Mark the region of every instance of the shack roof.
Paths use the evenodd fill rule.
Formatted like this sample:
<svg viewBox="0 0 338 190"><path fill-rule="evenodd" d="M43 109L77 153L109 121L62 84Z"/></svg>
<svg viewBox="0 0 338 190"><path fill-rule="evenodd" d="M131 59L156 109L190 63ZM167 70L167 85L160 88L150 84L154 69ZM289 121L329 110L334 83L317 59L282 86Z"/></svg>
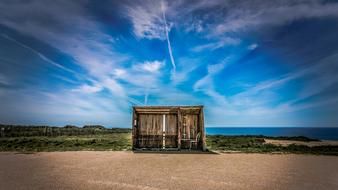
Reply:
<svg viewBox="0 0 338 190"><path fill-rule="evenodd" d="M177 105L179 106L133 106L134 111L138 112L139 113L177 113L178 111L179 110L184 112L189 110L195 113L196 114L201 113L199 112L203 109L203 105L187 106L181 106Z"/></svg>

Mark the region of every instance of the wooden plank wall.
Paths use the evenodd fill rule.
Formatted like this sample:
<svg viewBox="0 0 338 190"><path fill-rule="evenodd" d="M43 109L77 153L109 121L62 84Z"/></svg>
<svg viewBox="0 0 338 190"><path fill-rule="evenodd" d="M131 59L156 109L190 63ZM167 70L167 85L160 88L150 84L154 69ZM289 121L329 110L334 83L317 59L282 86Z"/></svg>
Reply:
<svg viewBox="0 0 338 190"><path fill-rule="evenodd" d="M170 114L166 115L166 125L165 134L166 132L165 139L165 147L168 148L177 148L178 144L177 146L178 129L177 131L178 126L177 116L176 114Z"/></svg>
<svg viewBox="0 0 338 190"><path fill-rule="evenodd" d="M139 122L138 127L138 135L137 139L138 143L138 147L151 148L161 148L162 146L162 128L163 116L158 114L139 114L138 118Z"/></svg>
<svg viewBox="0 0 338 190"><path fill-rule="evenodd" d="M132 120L132 142L133 148L137 147L137 139L138 137L137 138L138 133L137 120L138 122L137 117L137 115L134 108L133 107Z"/></svg>
<svg viewBox="0 0 338 190"><path fill-rule="evenodd" d="M206 151L206 136L205 132L204 119L204 113L203 109L200 110L199 119L199 127L201 134L201 139L199 143L198 142L199 149L203 149L201 150Z"/></svg>
<svg viewBox="0 0 338 190"><path fill-rule="evenodd" d="M182 145L181 141L182 137L182 122L183 124L181 111L179 108L177 113L178 115L178 149L181 149Z"/></svg>
<svg viewBox="0 0 338 190"><path fill-rule="evenodd" d="M201 149L205 150L205 140L204 122L203 107L196 107L189 108L191 107L167 107L169 108L161 107L154 108L148 107L141 107L133 108L133 137L132 135L133 143L133 148L162 148L163 144L163 131L162 127L163 123L163 114L167 115L166 116L165 143L166 148L188 149L190 144L189 141L181 141L182 138L191 139L196 139L196 136L199 132L201 136L196 146L192 147L192 149ZM138 121L135 126L134 120ZM186 134L185 138L182 134Z"/></svg>
<svg viewBox="0 0 338 190"><path fill-rule="evenodd" d="M189 139L195 139L197 134L199 130L198 129L199 125L198 120L198 115L194 114L187 114L183 116L183 123L182 130L181 135L182 133L182 138ZM182 141L181 146L181 148L189 148L190 146L190 142L188 141ZM192 147L195 148L197 147Z"/></svg>

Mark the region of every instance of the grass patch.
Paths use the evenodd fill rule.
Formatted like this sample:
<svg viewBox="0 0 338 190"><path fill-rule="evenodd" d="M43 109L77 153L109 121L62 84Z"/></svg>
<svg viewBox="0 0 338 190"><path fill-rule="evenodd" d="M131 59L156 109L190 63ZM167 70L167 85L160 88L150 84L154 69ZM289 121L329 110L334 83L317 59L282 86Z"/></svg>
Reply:
<svg viewBox="0 0 338 190"><path fill-rule="evenodd" d="M66 151L89 150L131 150L131 133L113 133L115 134L99 135L71 136L47 137L20 137L0 138L0 151L18 151L23 152L56 151Z"/></svg>
<svg viewBox="0 0 338 190"><path fill-rule="evenodd" d="M82 127L73 126L71 125L67 125L63 127L47 126L36 126L14 125L6 125L0 124L0 137L35 137L39 136L43 137L46 136L50 137L67 136L72 136L95 135L106 135L118 133L130 133L132 129L124 128L106 128L100 125L86 125Z"/></svg>
<svg viewBox="0 0 338 190"><path fill-rule="evenodd" d="M305 142L314 141L319 141L315 139L311 139L304 137L278 137L256 136L233 136L211 135L207 135L207 146L210 150L227 151L236 151L250 153L272 153L277 152L286 153L307 154L330 155L338 155L338 146L330 146L332 145L324 146L317 146L311 147L304 145L298 145L292 144L288 146L283 146L270 144L266 144L264 139L292 140L305 141Z"/></svg>

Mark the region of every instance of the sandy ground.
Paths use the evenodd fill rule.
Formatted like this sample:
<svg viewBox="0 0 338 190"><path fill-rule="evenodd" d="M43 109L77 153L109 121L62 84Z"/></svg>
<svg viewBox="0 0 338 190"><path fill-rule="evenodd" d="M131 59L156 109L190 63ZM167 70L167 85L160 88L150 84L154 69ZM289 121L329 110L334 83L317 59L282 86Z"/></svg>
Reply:
<svg viewBox="0 0 338 190"><path fill-rule="evenodd" d="M0 153L0 189L118 189L192 189L196 190L203 189L338 189L338 157L332 156L297 155L290 154L286 155L270 154L167 154L120 152L110 152L80 151L78 152L59 152L28 154Z"/></svg>
<svg viewBox="0 0 338 190"><path fill-rule="evenodd" d="M327 141L329 140L315 141L305 142L301 141L283 140L278 140L264 139L265 141L265 143L273 144L277 145L286 146L293 144L300 145L304 145L312 147L315 146L324 146L329 145L338 146L338 141Z"/></svg>

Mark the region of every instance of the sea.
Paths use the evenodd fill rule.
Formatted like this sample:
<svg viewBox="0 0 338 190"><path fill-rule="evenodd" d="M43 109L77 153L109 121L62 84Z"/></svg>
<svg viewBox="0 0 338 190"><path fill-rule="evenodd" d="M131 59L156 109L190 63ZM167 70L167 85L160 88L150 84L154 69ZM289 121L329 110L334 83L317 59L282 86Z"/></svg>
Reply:
<svg viewBox="0 0 338 190"><path fill-rule="evenodd" d="M280 136L303 136L316 139L325 140L338 140L338 128L327 128L321 127L323 128L317 127L316 128L310 127L207 127L206 130L206 134L209 135L254 135L275 136L273 137Z"/></svg>

